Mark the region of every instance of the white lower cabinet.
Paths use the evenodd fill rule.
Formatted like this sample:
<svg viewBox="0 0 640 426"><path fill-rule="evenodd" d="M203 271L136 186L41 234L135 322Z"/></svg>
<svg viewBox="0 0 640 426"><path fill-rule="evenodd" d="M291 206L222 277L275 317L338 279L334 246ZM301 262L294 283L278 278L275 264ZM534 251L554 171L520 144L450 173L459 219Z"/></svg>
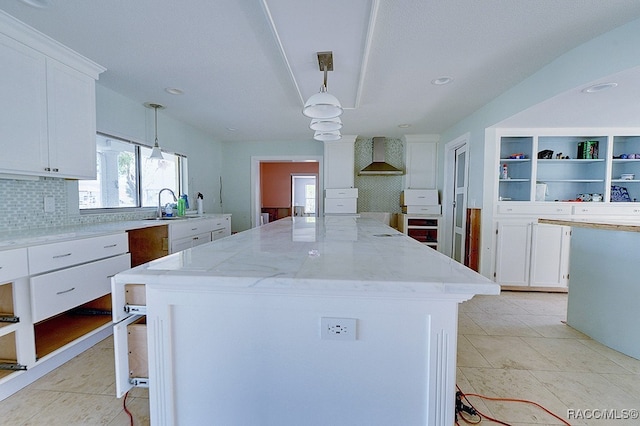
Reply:
<svg viewBox="0 0 640 426"><path fill-rule="evenodd" d="M0 401L97 343L111 334L111 278L117 273L130 268L131 264L126 232L37 245L13 250L0 250L0 361Z"/></svg>
<svg viewBox="0 0 640 426"><path fill-rule="evenodd" d="M498 221L496 229L497 233L495 276L495 281L503 286L524 287L545 287L566 288L568 283L570 238L570 227L553 225L539 224L528 219Z"/></svg>
<svg viewBox="0 0 640 426"><path fill-rule="evenodd" d="M116 381L116 394L118 398L123 396L134 387L149 387L148 370L148 358L146 316L142 315L133 315L114 325L114 343L115 359Z"/></svg>

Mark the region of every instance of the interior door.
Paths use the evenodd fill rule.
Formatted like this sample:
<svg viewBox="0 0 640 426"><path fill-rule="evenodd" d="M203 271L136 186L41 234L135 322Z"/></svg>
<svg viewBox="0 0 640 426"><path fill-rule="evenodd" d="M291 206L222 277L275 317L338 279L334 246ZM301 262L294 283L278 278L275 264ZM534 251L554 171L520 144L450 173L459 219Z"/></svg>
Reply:
<svg viewBox="0 0 640 426"><path fill-rule="evenodd" d="M455 149L454 181L453 184L454 188L453 217L452 248L451 253L454 260L463 263L465 248L466 215L465 215L467 203L466 199L467 193L468 169L467 145L466 143Z"/></svg>

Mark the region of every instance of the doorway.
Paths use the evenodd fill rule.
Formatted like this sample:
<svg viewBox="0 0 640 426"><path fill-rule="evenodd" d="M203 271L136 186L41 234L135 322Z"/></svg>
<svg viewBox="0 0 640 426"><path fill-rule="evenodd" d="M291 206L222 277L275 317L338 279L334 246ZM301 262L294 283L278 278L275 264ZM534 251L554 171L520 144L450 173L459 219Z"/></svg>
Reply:
<svg viewBox="0 0 640 426"><path fill-rule="evenodd" d="M291 173L291 193L292 195L291 204L293 216L298 216L317 217L317 202L318 196L317 185L318 175L298 174Z"/></svg>
<svg viewBox="0 0 640 426"><path fill-rule="evenodd" d="M261 173L261 164L280 163L281 173L278 178L282 180L280 195L286 194L285 198L279 199L274 207L282 207L290 210L292 198L290 194L292 186L291 179L291 174L310 175L316 176L316 191L318 195L323 189L319 187L323 181L323 156L266 156L262 157L258 156L251 157L251 227L260 226L262 219L263 197L263 192L268 193L268 186L275 181L270 177L263 177ZM318 196L316 202L316 211L321 213L323 206L323 198ZM309 169L313 166L313 170Z"/></svg>
<svg viewBox="0 0 640 426"><path fill-rule="evenodd" d="M444 221L445 225L444 240L445 253L460 263L464 263L466 223L468 173L468 141L469 135L467 134L446 144L445 151L445 166L443 208Z"/></svg>

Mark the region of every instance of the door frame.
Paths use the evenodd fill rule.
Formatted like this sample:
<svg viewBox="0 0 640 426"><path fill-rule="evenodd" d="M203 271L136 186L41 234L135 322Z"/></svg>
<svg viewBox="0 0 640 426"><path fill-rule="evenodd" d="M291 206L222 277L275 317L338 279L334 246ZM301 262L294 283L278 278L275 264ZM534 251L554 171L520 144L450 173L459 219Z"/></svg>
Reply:
<svg viewBox="0 0 640 426"><path fill-rule="evenodd" d="M443 195L442 200L443 228L441 232L443 236L443 241L441 250L446 255L452 257L454 219L453 214L453 203L455 200L455 172L456 150L465 145L467 146L467 158L465 164L467 171L464 173L467 180L467 194L465 194L465 200L468 195L468 169L470 161L470 151L469 146L470 132L465 134L445 144L444 157Z"/></svg>
<svg viewBox="0 0 640 426"><path fill-rule="evenodd" d="M250 204L251 212L251 226L252 228L260 225L261 209L261 188L260 165L263 162L319 162L318 177L318 185L317 189L319 194L322 193L320 186L324 184L323 171L324 167L323 160L323 156L310 155L304 156L293 156L282 155L278 156L251 156L251 178L250 182L251 190L251 200ZM324 211L323 202L323 197L318 196L318 211Z"/></svg>

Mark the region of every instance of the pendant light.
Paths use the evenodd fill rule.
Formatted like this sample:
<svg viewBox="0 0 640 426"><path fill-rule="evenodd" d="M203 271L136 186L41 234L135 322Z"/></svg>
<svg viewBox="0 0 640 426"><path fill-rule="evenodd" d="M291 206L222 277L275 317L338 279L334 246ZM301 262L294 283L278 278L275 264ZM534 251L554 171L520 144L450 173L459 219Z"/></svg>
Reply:
<svg viewBox="0 0 640 426"><path fill-rule="evenodd" d="M152 159L156 159L163 160L164 158L158 143L157 119L157 113L158 109L162 109L166 108L162 105L148 102L144 104L145 107L154 109L155 117L155 140L153 148L151 154L149 158Z"/></svg>
<svg viewBox="0 0 640 426"><path fill-rule="evenodd" d="M312 119L309 127L313 130L320 131L336 131L342 129L342 123L341 118L337 117L332 119Z"/></svg>
<svg viewBox="0 0 640 426"><path fill-rule="evenodd" d="M317 52L319 66L320 70L324 72L324 77L323 84L320 89L320 92L313 95L306 102L302 111L304 115L313 119L319 119L324 120L337 118L343 113L343 109L338 99L327 92L327 77L328 71L333 71L333 64L332 51L326 52Z"/></svg>

